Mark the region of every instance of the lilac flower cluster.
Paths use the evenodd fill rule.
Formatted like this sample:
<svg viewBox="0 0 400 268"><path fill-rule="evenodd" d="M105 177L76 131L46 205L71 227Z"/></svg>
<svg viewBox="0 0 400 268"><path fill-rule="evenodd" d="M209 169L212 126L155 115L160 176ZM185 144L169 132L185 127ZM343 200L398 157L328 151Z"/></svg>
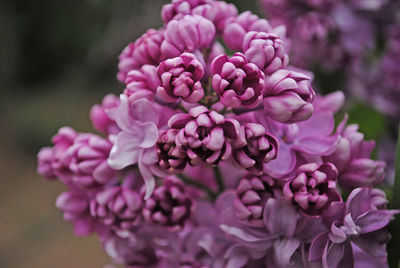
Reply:
<svg viewBox="0 0 400 268"><path fill-rule="evenodd" d="M386 5L388 1L384 0L368 1L343 1L321 0L314 1L304 0L296 0L292 1L286 0L279 1L271 0L261 0L260 2L272 25L278 25L282 24L286 26L288 35L291 41L292 62L297 66L308 67L314 64L317 64L330 71L337 71L343 68L347 68L362 58L368 52L375 47L375 40L378 35L378 26L372 22L372 13L381 14L382 10Z"/></svg>
<svg viewBox="0 0 400 268"><path fill-rule="evenodd" d="M321 0L284 0L280 1L272 0L259 0L272 26L283 25L287 28L287 35L290 42L290 52L292 64L305 68L313 68L320 71L322 66L324 72L334 76L339 74L343 81L343 87L349 94L370 104L383 113L398 121L400 114L399 104L400 99L399 88L399 68L397 63L399 59L400 38L399 32L400 26L399 22L400 6L397 0L349 0L343 1Z"/></svg>
<svg viewBox="0 0 400 268"><path fill-rule="evenodd" d="M387 41L386 48L381 57L377 59L371 64L359 64L355 70L355 74L350 81L350 86L353 87L356 95L365 102L370 103L377 109L395 122L398 122L400 118L400 111L398 103L400 102L400 82L399 78L400 70L399 65L397 64L400 58L400 22L396 22L388 26L386 30Z"/></svg>
<svg viewBox="0 0 400 268"><path fill-rule="evenodd" d="M374 143L365 140L356 125L348 125L346 116L335 130L334 116L344 103L344 95L339 91L324 97L314 94L311 73L289 66L288 41L279 29L271 27L268 21L248 12L240 14L233 5L214 0L174 0L162 8L164 25L160 30L151 29L124 49L120 57L118 79L126 85L120 97L109 95L92 108L90 115L94 128L103 134L80 133L70 128L63 128L53 137L53 147L43 148L38 155L38 172L47 179L60 179L69 189L57 198L56 205L63 211L65 219L73 223L77 235L97 234L107 254L117 263L132 267L334 267L354 267L364 255L387 267L385 246L390 238L386 226L398 211L387 209L385 193L373 187L383 180L386 163L370 159ZM309 1L321 8L330 1ZM222 41L234 54L224 52Z"/></svg>

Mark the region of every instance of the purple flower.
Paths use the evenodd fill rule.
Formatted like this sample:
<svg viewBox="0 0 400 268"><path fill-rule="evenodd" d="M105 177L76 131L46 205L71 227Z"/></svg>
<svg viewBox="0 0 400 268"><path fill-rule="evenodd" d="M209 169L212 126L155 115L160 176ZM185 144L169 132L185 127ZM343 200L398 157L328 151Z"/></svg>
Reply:
<svg viewBox="0 0 400 268"><path fill-rule="evenodd" d="M62 181L69 186L72 182L72 173L69 167L71 159L70 154L69 156L68 149L73 145L74 141L78 135L75 130L69 127L64 127L59 129L58 133L52 138L52 143L54 144L53 151L53 159L51 165L53 171L56 176Z"/></svg>
<svg viewBox="0 0 400 268"><path fill-rule="evenodd" d="M280 123L266 117L264 112L257 112L256 116L258 121L263 125L270 134L277 138L279 146L279 152L276 159L264 165L265 172L273 177L280 178L292 172L296 166L302 161L302 158L310 158L322 164L322 157L330 155L336 148L339 138L339 134L333 132L335 124L333 113L329 110L323 110L318 108L308 120L302 122L291 124L286 124Z"/></svg>
<svg viewBox="0 0 400 268"><path fill-rule="evenodd" d="M310 78L301 73L288 70L278 70L266 79L263 104L265 113L273 119L277 121L289 123L308 119L311 115L313 111L313 106L312 104L315 94L310 85Z"/></svg>
<svg viewBox="0 0 400 268"><path fill-rule="evenodd" d="M334 35L337 27L334 21L330 15L323 12L309 12L300 16L296 19L296 23L289 26L293 26L291 39L293 43L293 52L291 56L291 62L297 66L307 67L314 63L322 64L325 68L332 69L342 62L344 55L342 49L339 44L333 43L333 45L329 38Z"/></svg>
<svg viewBox="0 0 400 268"><path fill-rule="evenodd" d="M170 58L179 56L184 52L194 52L197 50L207 49L211 47L215 37L216 30L212 22L204 17L197 15L187 15L179 20L173 20L168 23L164 34L165 38L161 45L161 49L162 55L166 58Z"/></svg>
<svg viewBox="0 0 400 268"><path fill-rule="evenodd" d="M281 191L272 178L266 176L262 177L256 177L251 175L247 175L247 176L241 179L236 189L237 197L234 202L235 212L236 217L241 220L253 225L262 225L262 218L264 207L268 199L277 197L281 195Z"/></svg>
<svg viewBox="0 0 400 268"><path fill-rule="evenodd" d="M353 261L352 242L368 254L376 258L387 257L385 244L390 239L386 227L393 217L398 211L378 210L371 208L371 189L367 188L357 188L351 192L346 204L340 203L333 203L329 214L334 216L330 217L329 221L331 225L330 231L321 233L312 242L309 255L309 261L315 261L322 260L323 267L352 267Z"/></svg>
<svg viewBox="0 0 400 268"><path fill-rule="evenodd" d="M114 186L105 189L97 194L90 202L90 210L91 216L102 222L105 226L110 226L117 234L128 235L123 232L128 230L128 233L140 224L141 219L142 199L139 192L126 186Z"/></svg>
<svg viewBox="0 0 400 268"><path fill-rule="evenodd" d="M232 249L242 249L241 259L243 265L238 267L242 267L251 259L258 259L273 256L274 267L286 267L291 263L296 252L301 246L302 242L310 241L323 228L320 219L310 218L301 218L294 207L290 203L283 199L268 198L263 211L262 222L264 226L260 227L237 225L230 223L222 224L220 228L232 238L236 242L225 254L233 258ZM302 262L299 267L305 266Z"/></svg>
<svg viewBox="0 0 400 268"><path fill-rule="evenodd" d="M389 51L396 52L394 53L399 53L400 51L400 30L399 25L400 27L400 22L398 21L392 24L393 25L388 26L387 33L388 37L388 41Z"/></svg>
<svg viewBox="0 0 400 268"><path fill-rule="evenodd" d="M377 71L373 74L374 78L370 86L367 98L369 98L372 91L374 94L371 101L380 111L396 120L400 119L400 109L398 104L400 100L400 68L398 64L400 57L400 23L395 23L389 27L388 36L388 48L382 58ZM362 74L360 78L363 87L365 87L365 79L364 78L365 74ZM371 75L367 73L366 75Z"/></svg>
<svg viewBox="0 0 400 268"><path fill-rule="evenodd" d="M111 232L109 232L101 238L105 252L112 258L115 263L129 265L129 267L153 267L157 264L158 260L155 251L155 249L151 243L152 239L151 240L153 234L151 228L149 230L142 228L136 232L129 238L123 238L118 236Z"/></svg>
<svg viewBox="0 0 400 268"><path fill-rule="evenodd" d="M325 161L331 162L338 168L339 174L338 180L340 185L345 188L351 190L358 187L378 185L384 179L385 171L385 163L381 161L376 161L369 158L375 145L375 141L364 141L364 137L362 133L358 132L358 125L350 125L346 126L347 116L337 128L337 133L340 134L340 138L334 152L324 157Z"/></svg>
<svg viewBox="0 0 400 268"><path fill-rule="evenodd" d="M278 25L283 24L287 27L288 35L292 42L291 61L294 65L304 67L318 65L329 72L340 71L346 66L347 75L354 73L348 67L362 59L374 45L375 25L370 22L374 20L371 15L379 16L379 14L360 12L359 8L351 1L314 0L288 1L263 0L262 3L272 25ZM371 7L383 1L356 1L361 6L368 6L372 3Z"/></svg>
<svg viewBox="0 0 400 268"><path fill-rule="evenodd" d="M285 199L292 202L300 207L301 211L310 216L320 216L330 205L333 202L341 201L341 197L336 188L336 181L338 173L336 167L330 163L325 163L321 165L314 163L305 164L296 169L296 175L285 184L283 188L283 195Z"/></svg>
<svg viewBox="0 0 400 268"><path fill-rule="evenodd" d="M224 105L236 108L242 106L249 108L255 108L260 104L263 98L264 84L264 75L255 64L249 63L246 58L242 53L236 53L229 59L227 55L223 54L215 58L212 63L212 71L213 75L212 80L212 85L219 96L221 101Z"/></svg>
<svg viewBox="0 0 400 268"><path fill-rule="evenodd" d="M328 10L334 5L336 1L334 0L305 0L304 2L310 6L316 8L323 10Z"/></svg>
<svg viewBox="0 0 400 268"><path fill-rule="evenodd" d="M116 122L121 131L117 136L113 145L108 161L109 165L113 168L119 170L137 163L146 185L146 199L150 195L155 185L152 166L158 162L155 146L158 139L158 128L156 124L158 120L158 114L151 102L145 99L134 100L131 102L126 95L120 94L121 104L116 108L109 111L110 115Z"/></svg>
<svg viewBox="0 0 400 268"><path fill-rule="evenodd" d="M383 7L383 6L389 2L389 0L377 0L373 1L361 0L351 0L350 2L353 8L358 9L364 11L376 11Z"/></svg>
<svg viewBox="0 0 400 268"><path fill-rule="evenodd" d="M109 166L108 159L112 145L109 141L99 136L88 133L83 134L79 134L74 141L73 145L68 148L68 153L70 156L70 162L69 167L73 175L73 180L75 184L84 189L94 189L107 183L116 176L116 171Z"/></svg>
<svg viewBox="0 0 400 268"><path fill-rule="evenodd" d="M179 131L175 129L164 130L160 131L159 136L157 143L157 153L159 161L158 160L158 165L162 168L168 171L168 172L175 173L183 171L186 165L189 160L186 151L182 147L178 147L175 142L177 135Z"/></svg>
<svg viewBox="0 0 400 268"><path fill-rule="evenodd" d="M394 49L386 53L382 60L382 68L381 66L382 71L385 76L384 77L383 84L387 90L392 92L395 96L395 94L399 95L400 87L400 78L399 80L398 75L400 72L400 68L395 63L400 57L400 43L396 49L399 51L394 51Z"/></svg>
<svg viewBox="0 0 400 268"><path fill-rule="evenodd" d="M75 190L71 189L70 191L64 192L60 194L57 198L56 203L56 207L62 210L64 219L73 223L74 225L74 231L75 235L82 236L88 235L96 229L96 224L94 220L90 215L89 208L89 199L86 194L79 190Z"/></svg>
<svg viewBox="0 0 400 268"><path fill-rule="evenodd" d="M233 4L224 2L225 1L213 1L211 2L213 10L215 10L215 14L213 20L214 24L216 28L219 33L223 32L224 30L227 26L227 22L228 22L233 18L237 17L238 11L236 7Z"/></svg>
<svg viewBox="0 0 400 268"><path fill-rule="evenodd" d="M162 11L162 18L165 23L167 23L173 19L177 20L181 19L184 15L200 15L212 21L215 25L218 31L222 31L224 27L226 20L237 15L237 10L235 6L222 1L206 0L173 0L172 3L164 5Z"/></svg>
<svg viewBox="0 0 400 268"><path fill-rule="evenodd" d="M161 14L164 23L167 23L173 19L178 20L187 15L200 15L210 20L214 17L215 10L213 10L211 5L212 1L204 0L173 0L172 3L166 4L163 6Z"/></svg>
<svg viewBox="0 0 400 268"><path fill-rule="evenodd" d="M243 51L249 62L256 64L265 74L269 75L273 73L279 69L285 68L289 62L289 58L285 51L284 43L276 34L272 33L261 32L253 31L249 31L245 36L243 42Z"/></svg>
<svg viewBox="0 0 400 268"><path fill-rule="evenodd" d="M163 184L156 187L153 193L145 202L142 213L145 220L149 223L154 223L174 229L178 229L182 228L191 215L193 203L190 197L186 194L185 187L179 180L173 177L168 177L163 179Z"/></svg>
<svg viewBox="0 0 400 268"><path fill-rule="evenodd" d="M300 41L307 42L311 42L318 43L318 47L329 46L328 40L328 36L335 30L335 23L332 18L324 13L315 12L311 12L298 18L297 23L299 24L297 27L298 32L296 34L295 38ZM306 55L310 56L313 51L309 50ZM307 48L310 49L310 47Z"/></svg>
<svg viewBox="0 0 400 268"><path fill-rule="evenodd" d="M139 93L142 97L150 99L153 98L157 90L157 88L160 83L156 70L156 66L152 65L144 65L140 68L129 71L125 80L126 88L124 92L125 95L130 96L134 94L138 95Z"/></svg>
<svg viewBox="0 0 400 268"><path fill-rule="evenodd" d="M162 43L164 39L164 30L149 29L149 30L133 43L131 43L124 49L119 57L119 62L118 66L119 70L118 77L119 81L125 82L126 76L128 72L135 69L139 69L145 64L158 65L161 60L161 52L160 48Z"/></svg>
<svg viewBox="0 0 400 268"><path fill-rule="evenodd" d="M352 244L352 247L354 259L354 267L357 268L364 268L385 267L389 267L388 264L388 258L386 257L380 257L380 258L372 256L365 252L354 244Z"/></svg>
<svg viewBox="0 0 400 268"><path fill-rule="evenodd" d="M387 205L389 201L387 200L386 195L384 191L380 189L376 189L374 188L372 189L371 190L371 208L377 210L382 210L387 208Z"/></svg>
<svg viewBox="0 0 400 268"><path fill-rule="evenodd" d="M90 118L95 129L103 133L108 134L117 134L119 131L119 129L114 120L112 120L106 113L107 109L111 109L117 107L120 102L119 98L113 94L109 94L104 97L101 105L97 104L92 107L90 113Z"/></svg>
<svg viewBox="0 0 400 268"><path fill-rule="evenodd" d="M166 102L174 102L180 98L184 101L191 103L197 103L204 95L204 91L200 80L201 80L204 74L204 69L202 63L198 60L196 56L190 53L183 53L178 57L166 60L159 65L157 69L157 72L161 82L157 90L158 95Z"/></svg>
<svg viewBox="0 0 400 268"><path fill-rule="evenodd" d="M327 11L338 1L332 0L297 0L293 1L283 0L262 0L261 3L266 10L267 13L272 15L272 17L283 15L282 12L294 13L295 11L300 12L305 12L311 9L317 9L323 11Z"/></svg>
<svg viewBox="0 0 400 268"><path fill-rule="evenodd" d="M318 111L316 112L319 113L319 111L325 111L329 113L329 112L335 114L342 108L345 102L345 96L343 92L341 91L336 91L331 93L324 96L322 96L318 94L315 96L315 99L313 105L314 105L314 109Z"/></svg>
<svg viewBox="0 0 400 268"><path fill-rule="evenodd" d="M228 239L235 243L225 254L226 257L240 259L241 265L236 267L242 267L251 260L261 259L265 260L263 264L255 267L285 267L311 267L309 262L304 256L304 248L320 233L326 230L321 218L309 217L302 217L291 203L281 198L275 198L269 197L266 201L262 217L262 225L259 226L243 225L238 224L231 220L230 222L222 224L221 229L228 235Z"/></svg>
<svg viewBox="0 0 400 268"><path fill-rule="evenodd" d="M168 124L170 128L179 130L176 140L177 147L183 147L186 151L192 165L197 165L199 161L203 161L211 165L216 165L222 160L226 160L230 157L232 149L230 141L235 140L238 136L238 122L233 119L227 119L222 115L214 111L209 111L205 106L198 106L190 109L189 114L178 114L174 116L169 120Z"/></svg>
<svg viewBox="0 0 400 268"><path fill-rule="evenodd" d="M53 139L53 147L43 148L38 155L38 172L48 179L59 178L69 189L57 198L56 206L61 209L66 220L72 222L77 235L97 234L106 251L116 264L132 267L179 268L302 267L344 268L385 266L387 257L385 246L390 236L386 227L398 210L387 210L388 201L383 191L372 187L383 180L385 163L370 158L374 143L366 141L355 125L347 125L347 118L335 128L334 116L344 104L344 93L337 92L324 96L316 96L311 86L315 74L287 64L289 51L294 57L295 66L314 64L316 59L331 72L346 62L346 76L365 68L362 60L367 48L373 48L375 30L365 18L382 6L383 0L367 4L351 0L346 2L331 0L264 0L271 15L270 23L247 11L239 15L234 5L216 0L173 0L162 9L163 29L150 29L135 42L128 45L120 55L118 79L126 85L121 96L107 95L100 104L93 106L90 115L94 128L104 134L105 138L89 133L78 133L70 128L62 128ZM388 39L386 55L371 77L365 74L359 79L381 89L381 97L371 96L370 100L394 115L398 109L386 103L396 103L399 81L396 60L400 54L400 32L394 25ZM346 202L342 202L341 189L351 192Z"/></svg>
<svg viewBox="0 0 400 268"><path fill-rule="evenodd" d="M247 169L250 172L257 175L261 175L263 171L263 164L265 164L276 158L278 153L278 142L275 137L266 132L265 128L261 124L253 123L247 123L241 126L239 132L239 136L232 145L233 148L232 153L232 158L239 167Z"/></svg>
<svg viewBox="0 0 400 268"><path fill-rule="evenodd" d="M332 16L335 22L340 33L340 38L339 40L342 51L343 50L347 57L351 57L355 59L363 57L368 51L374 49L376 38L375 28L370 17L361 15L354 10L349 6L342 4L336 7L333 11L331 16Z"/></svg>
<svg viewBox="0 0 400 268"><path fill-rule="evenodd" d="M223 39L227 46L231 49L237 51L241 51L245 35L250 31L269 32L273 31L267 20L261 19L256 15L253 14L249 11L247 11L242 13L238 16L230 19L226 21L225 27L223 30Z"/></svg>
<svg viewBox="0 0 400 268"><path fill-rule="evenodd" d="M56 179L57 177L54 173L52 166L53 161L53 148L49 147L43 147L39 152L37 156L38 160L37 172L46 179L51 180Z"/></svg>
<svg viewBox="0 0 400 268"><path fill-rule="evenodd" d="M283 15L285 11L288 11L288 6L290 2L289 0L261 0L260 2L261 6L267 15L272 18L278 20Z"/></svg>

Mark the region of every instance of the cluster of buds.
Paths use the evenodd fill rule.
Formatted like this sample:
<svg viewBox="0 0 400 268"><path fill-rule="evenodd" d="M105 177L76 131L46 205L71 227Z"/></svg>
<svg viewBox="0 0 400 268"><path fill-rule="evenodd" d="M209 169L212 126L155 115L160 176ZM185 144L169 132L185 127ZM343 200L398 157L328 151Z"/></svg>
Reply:
<svg viewBox="0 0 400 268"><path fill-rule="evenodd" d="M385 233L385 227L396 211L386 210L386 198L382 192L373 191L372 187L381 181L384 171L384 163L369 159L373 144L364 140L357 130L343 122L334 134L334 114L342 104L343 96L337 93L324 97L315 97L310 73L289 65L287 40L265 20L249 12L239 13L233 5L214 0L175 0L163 7L162 16L165 25L157 30L151 29L124 49L120 57L118 78L125 86L120 96L107 95L102 103L93 107L90 115L94 127L105 136L79 132L63 127L53 139L54 147L41 149L38 156L38 172L48 179L59 179L70 189L58 197L57 206L64 211L65 219L74 223L77 234L97 233L106 251L116 262L131 267L287 267L292 264L302 267L330 263L325 254L319 255L316 245L341 245L345 258L336 260L350 266L357 261L349 248L351 242L375 246L376 241L366 241L365 234L371 230ZM346 204L338 185L352 193L347 203L354 202L361 193L371 200L365 210L372 218L364 219L364 214L347 215L350 205ZM353 217L363 232L351 234L349 216ZM231 55L224 51L222 41L235 52ZM375 215L382 215L385 219L381 221ZM340 234L342 239L332 238Z"/></svg>

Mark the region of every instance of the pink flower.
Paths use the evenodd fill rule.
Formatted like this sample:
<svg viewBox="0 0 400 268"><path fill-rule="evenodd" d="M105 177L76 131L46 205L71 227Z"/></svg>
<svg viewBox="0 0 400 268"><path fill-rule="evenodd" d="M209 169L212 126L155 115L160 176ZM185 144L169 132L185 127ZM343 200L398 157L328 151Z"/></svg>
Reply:
<svg viewBox="0 0 400 268"><path fill-rule="evenodd" d="M166 102L173 102L180 98L184 101L191 103L197 103L204 95L204 91L200 80L201 80L204 74L204 69L202 63L198 60L196 56L190 53L183 53L178 57L166 60L159 65L157 69L157 73L161 81L160 85L157 90L158 95Z"/></svg>
<svg viewBox="0 0 400 268"><path fill-rule="evenodd" d="M143 228L138 229L133 236L134 237L123 238L119 236L112 232L108 232L100 238L104 248L105 252L112 258L114 262L132 267L153 267L157 264L158 260L156 254L155 249L152 244L152 241L155 235L153 228L146 228L146 226L141 227Z"/></svg>
<svg viewBox="0 0 400 268"><path fill-rule="evenodd" d="M211 2L213 10L215 10L215 14L213 20L214 24L216 28L219 33L223 32L224 30L227 26L227 24L231 19L236 17L238 13L237 9L233 4L222 1L213 1Z"/></svg>
<svg viewBox="0 0 400 268"><path fill-rule="evenodd" d="M189 114L178 114L174 116L169 120L168 124L170 128L179 130L176 140L177 147L183 147L191 160L190 164L195 165L202 161L212 165L216 165L222 160L226 160L230 157L232 149L230 142L238 137L238 122L233 119L228 119L214 111L209 111L205 106L198 106L190 109Z"/></svg>
<svg viewBox="0 0 400 268"><path fill-rule="evenodd" d="M163 179L163 184L155 188L154 192L145 202L143 209L143 218L149 223L154 223L174 229L178 229L182 228L191 215L193 202L185 191L185 186L177 179L173 177L168 177Z"/></svg>
<svg viewBox="0 0 400 268"><path fill-rule="evenodd" d="M161 13L163 21L166 23L174 19L177 20L181 19L184 15L200 15L212 21L215 25L218 31L222 31L224 27L226 20L237 15L237 10L235 6L222 1L206 0L173 0L172 3L164 5Z"/></svg>
<svg viewBox="0 0 400 268"><path fill-rule="evenodd" d="M279 146L279 152L276 159L264 165L264 169L266 173L274 177L280 178L292 172L299 163L301 163L303 157L307 159L310 157L315 161L322 162L322 157L330 155L335 149L338 143L339 138L339 134L333 132L335 125L333 111L317 109L309 119L298 123L286 124L277 122L267 117L263 111L256 112L256 118L266 129L270 133L278 140Z"/></svg>
<svg viewBox="0 0 400 268"><path fill-rule="evenodd" d="M263 98L264 84L264 75L255 64L249 63L246 58L242 53L236 53L229 59L227 55L223 54L217 57L213 60L212 67L213 76L212 81L212 86L220 97L221 102L225 105L235 108L242 106L249 108L255 108L260 104Z"/></svg>
<svg viewBox="0 0 400 268"><path fill-rule="evenodd" d="M161 60L161 52L160 48L162 43L164 39L164 33L162 29L160 30L150 29L133 43L131 43L124 49L119 57L119 62L118 66L119 70L118 77L119 81L125 82L126 76L128 72L132 70L141 68L141 66L145 64L158 65Z"/></svg>
<svg viewBox="0 0 400 268"><path fill-rule="evenodd" d="M352 244L354 244L376 260L387 256L386 248L386 244L390 238L386 228L393 216L400 212L395 210L376 210L371 205L371 189L365 188L357 188L351 192L346 203L333 203L328 214L331 216L328 222L330 225L330 231L324 232L319 235L313 240L310 248L309 259L311 261L322 260L323 267L341 267L344 265L354 263L354 258L352 252Z"/></svg>
<svg viewBox="0 0 400 268"><path fill-rule="evenodd" d="M247 169L251 173L258 175L262 174L264 168L263 164L265 164L276 158L278 153L278 142L276 138L269 134L261 124L253 123L247 123L241 126L239 132L239 136L232 145L233 149L232 154L232 158L237 166Z"/></svg>
<svg viewBox="0 0 400 268"><path fill-rule="evenodd" d="M129 71L125 80L126 88L123 93L129 96L134 94L139 95L139 93L141 97L149 98L149 99L153 98L156 92L157 88L160 83L156 70L156 66L150 65L143 65L142 67L134 70Z"/></svg>
<svg viewBox="0 0 400 268"><path fill-rule="evenodd" d="M180 172L184 170L189 159L186 152L183 147L178 147L175 142L179 131L175 129L164 130L160 131L159 138L157 142L157 153L159 161L158 160L158 165L169 172L174 173Z"/></svg>
<svg viewBox="0 0 400 268"><path fill-rule="evenodd" d="M307 267L306 260L302 259L296 260L297 251L303 246L302 241L308 241L322 230L324 230L320 219L312 218L301 218L294 206L285 200L280 198L268 198L263 209L262 222L262 226L238 225L231 221L227 223L222 224L221 228L235 243L225 254L233 259L240 257L241 265L237 267L242 267L252 259L262 259L266 260L274 267L287 267L295 262L297 263L297 267Z"/></svg>
<svg viewBox="0 0 400 268"><path fill-rule="evenodd" d="M317 8L324 10L328 10L334 5L336 1L334 0L304 0L305 4L307 4L312 7Z"/></svg>
<svg viewBox="0 0 400 268"><path fill-rule="evenodd" d="M337 128L337 133L341 135L337 145L333 153L325 157L325 161L332 162L339 169L339 184L343 187L350 190L358 187L369 186L373 186L383 181L385 173L386 162L372 160L370 156L375 146L375 141L365 141L362 133L358 132L358 125L353 124L346 126L347 120L347 115L346 117Z"/></svg>
<svg viewBox="0 0 400 268"><path fill-rule="evenodd" d="M224 41L229 48L236 51L241 51L242 49L243 42L245 35L250 31L269 32L273 31L267 20L261 19L256 15L252 14L250 11L242 12L239 16L231 18L227 21L223 30L223 37Z"/></svg>
<svg viewBox="0 0 400 268"><path fill-rule="evenodd" d="M336 181L338 173L336 167L330 163L325 163L321 165L314 163L305 164L297 168L295 177L291 178L285 185L283 188L283 196L288 200L298 205L305 214L313 216L320 216L329 206L333 202L341 201L341 197L336 188Z"/></svg>
<svg viewBox="0 0 400 268"><path fill-rule="evenodd" d="M281 195L279 187L275 185L275 181L269 177L266 176L262 177L256 177L251 175L247 175L247 176L240 180L238 185L236 189L237 197L234 203L235 210L235 214L239 219L255 225L262 225L262 218L264 207L268 199L277 197Z"/></svg>
<svg viewBox="0 0 400 268"><path fill-rule="evenodd" d="M74 233L79 236L83 236L88 235L96 229L96 223L94 219L90 216L89 209L89 199L85 193L79 190L71 190L66 192L61 193L57 198L56 203L56 207L62 210L64 219L73 223L74 225Z"/></svg>
<svg viewBox="0 0 400 268"><path fill-rule="evenodd" d="M216 32L214 25L210 20L198 15L187 15L179 20L173 20L168 23L164 34L165 38L161 45L161 49L163 57L168 58L176 57L180 55L184 52L192 52L199 50L210 48L214 40Z"/></svg>
<svg viewBox="0 0 400 268"><path fill-rule="evenodd" d="M174 0L169 4L165 4L162 9L161 15L164 22L167 23L173 19L178 20L187 15L199 15L203 16L208 19L212 20L215 14L215 9L214 11L211 5L213 1L203 0Z"/></svg>
<svg viewBox="0 0 400 268"><path fill-rule="evenodd" d="M105 189L97 194L90 202L90 210L91 216L102 222L103 224L111 227L118 235L119 233L123 236L127 235L124 231L130 232L131 231L140 224L141 218L142 199L139 193L129 187L123 186L113 186Z"/></svg>
<svg viewBox="0 0 400 268"><path fill-rule="evenodd" d="M69 186L72 182L72 173L69 167L71 159L69 153L68 155L68 150L72 145L75 139L78 135L75 130L69 127L64 127L59 129L58 133L52 138L52 143L54 144L53 151L53 158L51 166L55 175L62 181Z"/></svg>
<svg viewBox="0 0 400 268"><path fill-rule="evenodd" d="M156 124L158 120L158 115L152 103L145 99L134 100L130 101L126 95L120 94L121 104L116 108L109 111L110 116L115 120L121 131L117 136L113 145L108 162L110 166L118 170L137 163L146 185L146 198L150 195L155 185L155 180L151 166L158 162L155 146L158 139L158 128Z"/></svg>
<svg viewBox="0 0 400 268"><path fill-rule="evenodd" d="M116 176L116 171L110 167L107 161L109 156L112 145L111 142L99 136L88 133L80 134L75 138L73 145L68 148L68 153L70 157L70 162L69 167L73 175L72 175L74 183L80 187L86 189L94 189L107 183Z"/></svg>
<svg viewBox="0 0 400 268"><path fill-rule="evenodd" d="M314 91L310 85L310 78L301 73L283 69L277 71L270 76L266 78L263 104L266 115L277 121L288 123L299 121L303 121L309 118L313 111L313 107L312 103L315 95Z"/></svg>
<svg viewBox="0 0 400 268"><path fill-rule="evenodd" d="M388 201L383 190L371 188L383 180L385 163L370 158L374 143L366 141L356 125L347 125L347 117L336 127L334 116L344 104L344 95L340 92L316 97L311 85L315 74L287 64L289 51L297 63L314 63L315 58L324 56L322 63L333 69L345 61L352 67L360 67L354 62L372 43L370 22L364 20L365 11L377 10L385 0L367 4L330 0L263 0L271 14L271 24L248 11L239 15L234 5L219 0L173 0L162 9L163 29L151 29L125 48L120 56L118 78L126 85L121 96L107 95L100 104L93 106L90 115L94 128L106 137L88 133L78 133L70 128L61 128L53 138L53 147L45 147L38 154L38 172L47 179L59 179L69 188L57 198L56 206L62 210L64 219L73 223L76 234L84 236L94 231L115 264L136 267L170 268L313 267L334 268L360 266L372 267L386 265L387 253L385 247L389 237L386 227L398 210L387 210ZM388 53L381 67L386 73L382 89L388 97L398 86L396 60L399 50L400 31L394 28L387 43ZM395 111L380 99L382 105L389 111ZM392 94L391 102L395 104L397 95ZM368 82L378 84L373 76Z"/></svg>
<svg viewBox="0 0 400 268"><path fill-rule="evenodd" d="M104 97L101 105L97 104L93 106L90 112L90 117L93 125L95 129L103 133L110 134L115 134L119 132L119 129L114 120L111 119L107 114L107 109L111 109L118 106L120 101L118 97L112 94L109 94Z"/></svg>
<svg viewBox="0 0 400 268"><path fill-rule="evenodd" d="M42 176L47 179L50 180L56 179L58 177L54 174L52 166L53 158L53 148L49 147L43 147L39 152L37 156L38 160L37 172Z"/></svg>
<svg viewBox="0 0 400 268"><path fill-rule="evenodd" d="M298 38L298 42L307 42L318 43L318 47L329 46L328 37L335 29L335 23L332 18L328 15L324 13L315 12L311 12L298 18L297 23L297 30L295 38ZM307 48L306 55L311 57L313 52L310 47L304 44Z"/></svg>
<svg viewBox="0 0 400 268"><path fill-rule="evenodd" d="M273 73L279 69L285 68L289 62L289 58L285 51L284 43L276 34L263 32L250 31L245 35L243 43L243 51L249 62L256 64L265 74L269 75Z"/></svg>

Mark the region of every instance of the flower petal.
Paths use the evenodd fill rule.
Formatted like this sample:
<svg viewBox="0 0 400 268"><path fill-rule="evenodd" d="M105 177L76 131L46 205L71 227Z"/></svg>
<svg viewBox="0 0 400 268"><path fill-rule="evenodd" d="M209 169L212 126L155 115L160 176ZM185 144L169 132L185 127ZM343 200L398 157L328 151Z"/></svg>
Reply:
<svg viewBox="0 0 400 268"><path fill-rule="evenodd" d="M139 158L140 154L142 150L138 145L138 139L130 134L123 131L118 134L114 146L112 147L108 161L108 164L113 168L118 170L126 167L133 164L136 164Z"/></svg>

